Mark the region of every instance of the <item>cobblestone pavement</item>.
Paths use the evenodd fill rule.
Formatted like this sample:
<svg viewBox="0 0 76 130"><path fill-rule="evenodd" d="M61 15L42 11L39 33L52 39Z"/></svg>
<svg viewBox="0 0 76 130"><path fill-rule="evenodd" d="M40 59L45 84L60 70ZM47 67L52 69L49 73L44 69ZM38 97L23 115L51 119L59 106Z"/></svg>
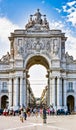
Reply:
<svg viewBox="0 0 76 130"><path fill-rule="evenodd" d="M35 116L27 117L27 120L24 120L23 124L20 120L19 116L0 116L0 130L76 130L76 115L70 115L68 116L48 116L47 119L47 123L45 124L43 124L43 120L40 116L36 117Z"/></svg>

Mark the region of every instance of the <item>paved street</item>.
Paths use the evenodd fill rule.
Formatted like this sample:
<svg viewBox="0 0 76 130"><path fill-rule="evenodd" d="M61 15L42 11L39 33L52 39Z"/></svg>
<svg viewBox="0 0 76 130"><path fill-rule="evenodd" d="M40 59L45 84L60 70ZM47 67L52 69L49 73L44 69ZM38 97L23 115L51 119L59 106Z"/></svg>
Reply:
<svg viewBox="0 0 76 130"><path fill-rule="evenodd" d="M76 115L72 115L68 116L48 116L47 119L47 123L45 124L43 124L43 122L42 118L38 116L39 117L32 116L34 117L28 117L27 120L22 123L20 120L21 119L17 116L13 117L15 116L10 117L10 116L8 117L4 116L0 116L0 130L76 130Z"/></svg>

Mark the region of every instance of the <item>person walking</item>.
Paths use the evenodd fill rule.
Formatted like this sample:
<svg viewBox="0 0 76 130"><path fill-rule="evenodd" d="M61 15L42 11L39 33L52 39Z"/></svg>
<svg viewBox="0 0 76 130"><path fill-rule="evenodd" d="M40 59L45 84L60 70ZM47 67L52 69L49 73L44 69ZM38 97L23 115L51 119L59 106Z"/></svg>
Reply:
<svg viewBox="0 0 76 130"><path fill-rule="evenodd" d="M24 112L22 108L20 118L21 122L24 122Z"/></svg>
<svg viewBox="0 0 76 130"><path fill-rule="evenodd" d="M27 116L26 112L26 108L24 108L23 112L24 110L24 118L26 121Z"/></svg>
<svg viewBox="0 0 76 130"><path fill-rule="evenodd" d="M43 111L43 123L46 123L47 115L46 108L44 106Z"/></svg>

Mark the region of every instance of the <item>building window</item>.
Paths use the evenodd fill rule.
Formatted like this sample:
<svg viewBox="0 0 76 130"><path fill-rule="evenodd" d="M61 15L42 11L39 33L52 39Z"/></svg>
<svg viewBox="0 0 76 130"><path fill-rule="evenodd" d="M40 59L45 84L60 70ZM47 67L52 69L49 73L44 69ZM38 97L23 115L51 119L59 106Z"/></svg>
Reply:
<svg viewBox="0 0 76 130"><path fill-rule="evenodd" d="M73 82L69 82L69 90L73 90Z"/></svg>
<svg viewBox="0 0 76 130"><path fill-rule="evenodd" d="M3 82L2 84L2 88L3 90L7 90L7 82Z"/></svg>

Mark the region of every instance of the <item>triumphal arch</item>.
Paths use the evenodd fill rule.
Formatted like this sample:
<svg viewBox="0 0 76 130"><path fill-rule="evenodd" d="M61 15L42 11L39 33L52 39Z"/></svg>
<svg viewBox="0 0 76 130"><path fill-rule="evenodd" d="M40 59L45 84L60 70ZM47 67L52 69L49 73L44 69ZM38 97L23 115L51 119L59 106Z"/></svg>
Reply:
<svg viewBox="0 0 76 130"><path fill-rule="evenodd" d="M69 56L67 52L65 55L65 42L67 38L65 37L65 33L60 30L56 30L54 29L50 30L49 23L46 18L46 15L41 14L38 8L36 12L36 13L30 16L28 23L25 25L25 29L21 29L15 30L14 30L13 34L12 32L9 38L10 42L10 51L9 70L8 77L9 77L8 81L9 87L8 85L9 91L9 107L12 106L27 106L27 97L26 99L27 91L27 84L28 72L30 67L35 64L40 64L44 66L47 70L48 86L48 93L47 104L48 106L53 105L53 106L55 109L62 108L66 108L75 110L76 102L75 103L76 96L75 96L73 91L71 91L68 87L69 82L75 82L76 79L75 78L76 72L73 73L73 70L69 69L70 65L73 65L73 61L74 63L75 66L75 62L72 57Z"/></svg>

